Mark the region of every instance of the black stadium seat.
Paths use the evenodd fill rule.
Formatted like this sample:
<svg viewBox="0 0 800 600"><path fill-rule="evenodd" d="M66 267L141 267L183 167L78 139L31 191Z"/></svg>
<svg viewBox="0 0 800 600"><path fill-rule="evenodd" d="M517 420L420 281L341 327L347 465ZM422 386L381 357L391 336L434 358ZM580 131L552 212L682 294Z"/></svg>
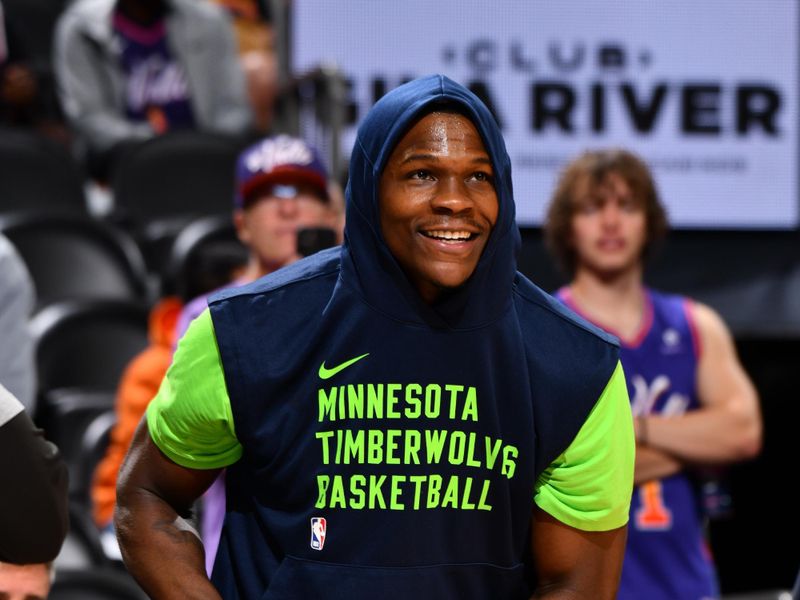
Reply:
<svg viewBox="0 0 800 600"><path fill-rule="evenodd" d="M203 132L186 131L166 134L137 145L122 155L112 177L112 185L115 209L114 218L131 229L143 251L149 269L163 277L172 242L179 231L194 218L214 214L231 216L233 204L235 159L244 143L236 138Z"/></svg>
<svg viewBox="0 0 800 600"><path fill-rule="evenodd" d="M51 60L53 35L56 23L68 0L3 0L3 9L6 21L14 24L14 29L19 38L23 41L27 59L32 62L35 68L40 71L49 68Z"/></svg>
<svg viewBox="0 0 800 600"><path fill-rule="evenodd" d="M107 409L94 417L84 428L79 447L75 454L74 468L70 469L70 485L72 500L85 507L89 510L91 505L90 490L95 469L104 456L109 444L111 431L115 425L117 418L115 410Z"/></svg>
<svg viewBox="0 0 800 600"><path fill-rule="evenodd" d="M239 241L230 215L219 215L199 218L189 223L177 236L172 245L168 264L167 279L174 285L176 294L187 300L209 292L230 283L237 269L247 264L249 250Z"/></svg>
<svg viewBox="0 0 800 600"><path fill-rule="evenodd" d="M0 230L14 244L28 267L36 287L38 308L60 300L103 298L145 300L149 298L146 268L140 250L129 235L111 226L87 217L69 216L23 215L0 216Z"/></svg>
<svg viewBox="0 0 800 600"><path fill-rule="evenodd" d="M53 389L41 394L41 406L37 406L37 417L47 432L48 438L58 446L62 455L70 470L69 490L71 496L83 496L86 490L82 486L82 481L77 473L80 469L83 439L87 431L98 417L110 412L113 414L115 395L114 391L94 389L90 387L70 387Z"/></svg>
<svg viewBox="0 0 800 600"><path fill-rule="evenodd" d="M235 161L241 144L233 138L209 133L185 131L162 135L142 143L123 155L114 172L112 185L115 203L135 224L142 225L170 218L213 214L231 214Z"/></svg>
<svg viewBox="0 0 800 600"><path fill-rule="evenodd" d="M26 130L2 128L0 132L0 214L20 212L57 213L68 213L87 214L87 209L84 194L82 172L67 151L53 141Z"/></svg>
<svg viewBox="0 0 800 600"><path fill-rule="evenodd" d="M122 301L100 301L69 302L50 305L38 313L30 322L36 349L39 393L36 421L46 431L48 438L61 447L67 461L72 461L79 451L85 429L94 417L113 408L114 395L123 372L129 361L148 345L147 327L148 311L144 305Z"/></svg>
<svg viewBox="0 0 800 600"><path fill-rule="evenodd" d="M148 310L143 304L110 300L97 301L67 302L51 305L39 312L32 320L30 326L35 340L39 387L41 393L62 388L85 388L114 391L124 368L130 359L148 344L147 329Z"/></svg>

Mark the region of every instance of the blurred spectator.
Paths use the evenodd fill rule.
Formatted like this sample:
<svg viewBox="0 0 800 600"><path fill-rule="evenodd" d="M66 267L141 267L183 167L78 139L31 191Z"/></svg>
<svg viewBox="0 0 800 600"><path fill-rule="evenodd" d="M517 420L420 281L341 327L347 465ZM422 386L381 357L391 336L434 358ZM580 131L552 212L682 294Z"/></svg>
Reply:
<svg viewBox="0 0 800 600"><path fill-rule="evenodd" d="M243 151L237 162L233 220L240 240L250 249L249 261L243 273L232 285L241 285L270 273L302 257L298 247L298 233L301 229L322 227L334 230L339 240L343 226L343 199L330 180L317 150L299 139L284 135L263 139ZM178 339L184 333L191 321L206 308L206 295L190 301L182 312L178 325Z"/></svg>
<svg viewBox="0 0 800 600"><path fill-rule="evenodd" d="M248 104L244 75L236 54L236 44L230 20L220 8L208 2L193 0L76 0L59 19L56 32L54 63L63 109L83 143L90 175L101 181L107 180L113 166L128 144L177 129L197 129L230 134L245 134L252 124L252 114Z"/></svg>
<svg viewBox="0 0 800 600"><path fill-rule="evenodd" d="M700 465L719 465L755 457L761 444L761 420L756 391L739 361L729 331L718 314L709 307L682 296L665 294L648 288L643 283L644 258L667 231L667 220L650 171L639 158L624 150L603 150L584 153L565 168L553 196L545 227L546 240L554 254L573 280L556 294L561 300L588 320L618 336L621 346L620 359L626 374L637 442L633 491L626 549L618 600L671 600L677 598L717 598L719 593L714 566L704 538L704 517L724 509L717 490L710 490L716 497L702 496Z"/></svg>
<svg viewBox="0 0 800 600"><path fill-rule="evenodd" d="M61 116L50 85L45 82L45 74L38 71L29 59L29 54L22 37L0 3L0 125L29 128L46 135L59 142L66 143L68 135L61 121Z"/></svg>
<svg viewBox="0 0 800 600"><path fill-rule="evenodd" d="M5 388L0 384L0 491L0 561L18 564L31 564L52 561L57 556L67 532L68 520L67 486L68 482L67 468L54 445L43 438L42 431L36 428L20 402Z"/></svg>
<svg viewBox="0 0 800 600"><path fill-rule="evenodd" d="M273 34L266 11L266 7L258 0L212 0L217 4L226 9L230 15L235 29L239 50L242 54L252 51L272 51L274 47L273 40Z"/></svg>
<svg viewBox="0 0 800 600"><path fill-rule="evenodd" d="M42 563L25 565L16 565L0 562L0 600L45 600L49 594L51 579L51 565Z"/></svg>
<svg viewBox="0 0 800 600"><path fill-rule="evenodd" d="M37 84L34 72L25 62L20 40L15 34L13 29L6 21L2 3L0 1L0 122L7 124L14 124L27 123L30 109L35 100L37 91Z"/></svg>
<svg viewBox="0 0 800 600"><path fill-rule="evenodd" d="M236 34L242 66L246 78L248 94L253 112L255 128L262 133L269 131L272 121L278 87L278 66L275 52L273 32L263 3L256 0L213 0L226 9L231 16Z"/></svg>
<svg viewBox="0 0 800 600"><path fill-rule="evenodd" d="M36 383L34 344L27 324L35 303L35 292L33 283L24 262L8 239L0 233L0 383L6 386L24 406L30 415L35 415Z"/></svg>

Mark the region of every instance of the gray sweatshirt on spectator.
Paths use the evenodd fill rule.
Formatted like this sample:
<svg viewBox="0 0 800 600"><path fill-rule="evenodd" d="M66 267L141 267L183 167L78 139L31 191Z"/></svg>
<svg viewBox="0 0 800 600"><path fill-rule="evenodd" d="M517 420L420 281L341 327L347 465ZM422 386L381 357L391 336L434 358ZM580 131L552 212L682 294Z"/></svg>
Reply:
<svg viewBox="0 0 800 600"><path fill-rule="evenodd" d="M27 324L35 303L34 285L23 261L14 247L6 237L0 234L0 383L8 389L23 405L30 414L34 414L36 383L33 340Z"/></svg>

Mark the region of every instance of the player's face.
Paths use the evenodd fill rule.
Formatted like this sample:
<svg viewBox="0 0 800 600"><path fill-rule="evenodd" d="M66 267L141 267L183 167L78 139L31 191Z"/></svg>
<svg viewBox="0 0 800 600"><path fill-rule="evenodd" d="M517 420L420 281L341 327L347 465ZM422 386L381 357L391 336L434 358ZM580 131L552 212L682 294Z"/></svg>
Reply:
<svg viewBox="0 0 800 600"><path fill-rule="evenodd" d="M272 271L301 258L297 252L297 232L301 229L309 227L335 227L336 223L335 213L328 202L312 187L307 185L276 185L263 189L259 195L249 201L244 209L236 213L235 220L239 237L242 241L258 259L265 271Z"/></svg>
<svg viewBox="0 0 800 600"><path fill-rule="evenodd" d="M473 273L497 218L498 204L491 161L480 136L472 122L464 116L447 113L430 113L409 130L393 150L380 179L380 221L382 233L388 247L426 302L433 302L446 290L461 286Z"/></svg>
<svg viewBox="0 0 800 600"><path fill-rule="evenodd" d="M578 269L587 269L606 277L616 275L639 266L646 238L646 217L642 202L635 197L626 181L618 173L611 172L600 183L594 183L587 177L577 183L574 194L575 210L572 218L571 241L576 254Z"/></svg>

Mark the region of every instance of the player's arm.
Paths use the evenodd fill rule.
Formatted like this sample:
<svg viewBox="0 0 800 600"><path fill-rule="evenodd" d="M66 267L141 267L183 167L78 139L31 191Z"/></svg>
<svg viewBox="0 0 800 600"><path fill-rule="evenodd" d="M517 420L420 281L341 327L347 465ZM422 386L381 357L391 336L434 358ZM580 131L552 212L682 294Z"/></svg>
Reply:
<svg viewBox="0 0 800 600"><path fill-rule="evenodd" d="M193 503L213 482L221 468L232 464L240 458L242 449L235 435L230 404L210 315L207 309L193 322L180 342L171 365L156 396L148 406L144 422L140 424L118 478L115 526L127 569L153 598L220 598L206 575L203 547L197 535L183 520Z"/></svg>
<svg viewBox="0 0 800 600"><path fill-rule="evenodd" d="M637 443L635 464L634 471L634 484L639 485L648 481L664 478L675 474L681 471L684 467L683 463L671 454L660 450L655 449L645 444Z"/></svg>
<svg viewBox="0 0 800 600"><path fill-rule="evenodd" d="M581 599L613 600L616 596L623 560L627 529L626 525L609 531L584 531L568 526L537 507L533 514L532 543L535 567L538 577L538 586L533 598L574 600Z"/></svg>
<svg viewBox="0 0 800 600"><path fill-rule="evenodd" d="M631 412L622 366L618 365L601 395L576 437L564 453L556 459L538 480L532 522L531 544L538 585L533 598L613 600L616 596L623 559L631 494L634 457L634 441Z"/></svg>
<svg viewBox="0 0 800 600"><path fill-rule="evenodd" d="M751 458L760 451L762 427L757 392L739 361L731 335L720 317L710 307L692 302L690 309L700 341L701 351L697 372L697 387L701 408L680 416L646 416L644 423L637 423L640 441L654 449L668 453L685 463L724 463Z"/></svg>
<svg viewBox="0 0 800 600"><path fill-rule="evenodd" d="M203 546L198 535L184 519L189 515L192 504L214 481L221 469L200 470L182 467L163 454L150 437L145 419L138 427L131 447L119 473L115 524L125 565L151 598L183 598L211 599L220 597L206 575Z"/></svg>

